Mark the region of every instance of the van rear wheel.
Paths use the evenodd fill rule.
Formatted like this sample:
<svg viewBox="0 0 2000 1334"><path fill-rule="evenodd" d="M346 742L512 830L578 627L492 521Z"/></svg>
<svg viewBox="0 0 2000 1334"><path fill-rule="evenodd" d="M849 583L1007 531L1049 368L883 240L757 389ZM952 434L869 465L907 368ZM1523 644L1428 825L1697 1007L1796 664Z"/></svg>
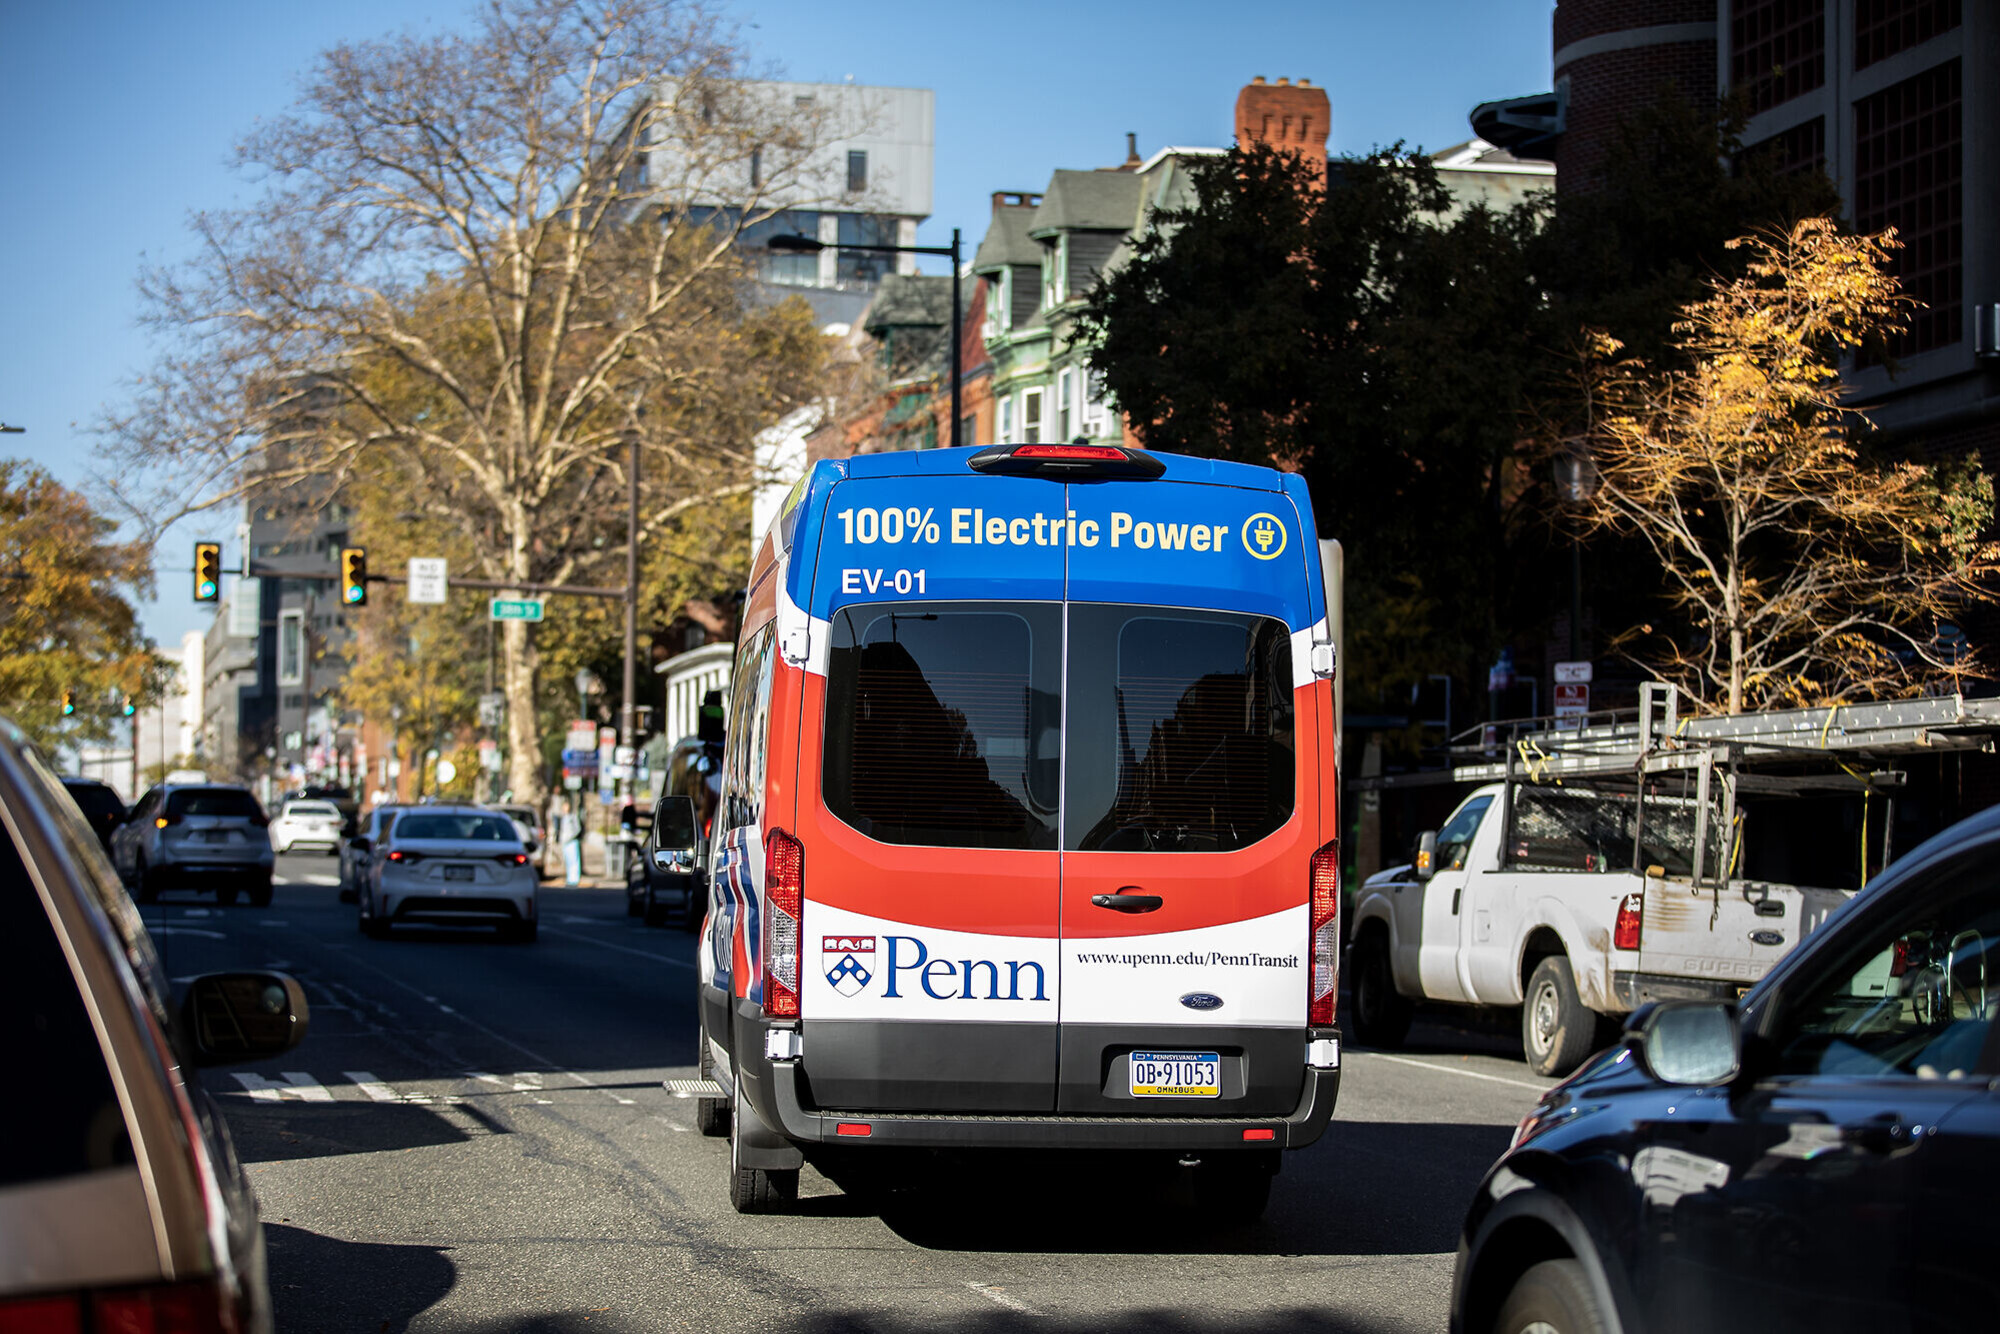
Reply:
<svg viewBox="0 0 2000 1334"><path fill-rule="evenodd" d="M730 1151L729 1174L730 1203L737 1212L745 1214L767 1214L785 1211L797 1198L800 1173L798 1169L767 1169L744 1166L741 1162L744 1112L738 1107L730 1117L729 1138Z"/></svg>
<svg viewBox="0 0 2000 1334"><path fill-rule="evenodd" d="M1370 931L1356 942L1352 950L1354 973L1353 1010L1353 1038L1364 1046L1388 1049L1401 1047L1412 1022L1414 1006L1396 991L1389 954L1383 933L1377 929Z"/></svg>

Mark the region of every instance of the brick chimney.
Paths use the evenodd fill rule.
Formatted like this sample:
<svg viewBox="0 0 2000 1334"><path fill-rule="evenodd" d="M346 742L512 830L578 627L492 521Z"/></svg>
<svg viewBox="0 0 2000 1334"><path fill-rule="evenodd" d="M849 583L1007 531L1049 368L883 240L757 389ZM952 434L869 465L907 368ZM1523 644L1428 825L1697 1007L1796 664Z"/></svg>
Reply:
<svg viewBox="0 0 2000 1334"><path fill-rule="evenodd" d="M1235 108L1235 131L1238 145L1246 148L1260 144L1282 151L1295 151L1324 171L1327 155L1326 145L1330 134L1330 102L1325 90L1312 85L1310 79L1300 78L1295 85L1283 76L1271 85L1258 75L1240 91Z"/></svg>

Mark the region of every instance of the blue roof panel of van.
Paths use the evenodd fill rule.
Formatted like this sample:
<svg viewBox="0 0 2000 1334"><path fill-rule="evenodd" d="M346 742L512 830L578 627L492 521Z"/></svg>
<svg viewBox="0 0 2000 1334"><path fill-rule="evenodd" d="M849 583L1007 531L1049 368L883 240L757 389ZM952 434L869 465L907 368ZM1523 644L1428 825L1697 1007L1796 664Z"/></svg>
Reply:
<svg viewBox="0 0 2000 1334"><path fill-rule="evenodd" d="M967 462L978 450L974 447L912 451L901 451L856 455L843 461L846 478L859 479L938 474L971 473ZM1151 455L1166 464L1164 479L1187 483L1206 483L1272 492L1283 490L1282 474L1273 469L1247 464L1157 452Z"/></svg>

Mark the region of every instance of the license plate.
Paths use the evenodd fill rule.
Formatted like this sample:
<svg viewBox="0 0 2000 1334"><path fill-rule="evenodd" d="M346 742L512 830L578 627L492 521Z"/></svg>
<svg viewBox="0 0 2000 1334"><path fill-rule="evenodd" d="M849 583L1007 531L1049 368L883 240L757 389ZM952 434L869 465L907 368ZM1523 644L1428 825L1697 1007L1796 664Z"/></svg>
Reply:
<svg viewBox="0 0 2000 1334"><path fill-rule="evenodd" d="M229 840L228 832L218 831L198 831L195 835L195 841L205 844L226 844Z"/></svg>
<svg viewBox="0 0 2000 1334"><path fill-rule="evenodd" d="M1182 1052L1136 1051L1130 1054L1128 1066L1130 1094L1135 1097L1220 1097L1219 1054L1214 1052Z"/></svg>
<svg viewBox="0 0 2000 1334"><path fill-rule="evenodd" d="M474 869L470 866L459 866L449 865L443 868L443 878L447 881L456 881L469 882L474 879Z"/></svg>

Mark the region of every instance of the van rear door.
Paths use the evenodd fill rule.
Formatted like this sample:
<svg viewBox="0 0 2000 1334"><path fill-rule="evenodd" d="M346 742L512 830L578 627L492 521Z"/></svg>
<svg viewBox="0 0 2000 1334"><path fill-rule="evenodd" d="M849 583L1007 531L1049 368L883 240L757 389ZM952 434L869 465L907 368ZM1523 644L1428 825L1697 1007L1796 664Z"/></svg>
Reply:
<svg viewBox="0 0 2000 1334"><path fill-rule="evenodd" d="M1054 1110L1059 987L1058 924L1063 548L1051 538L1061 485L967 472L947 476L849 477L830 492L808 593L810 647L799 735L800 820L805 851L802 979L803 1068L814 1103L823 1108L881 1111L1044 1112Z"/></svg>
<svg viewBox="0 0 2000 1334"><path fill-rule="evenodd" d="M1279 492L1162 480L1069 486L1068 502L1081 536L1070 549L1061 929L1063 944L1059 1112L1131 1115L1282 1115L1297 1108L1304 1076L1309 973L1309 864L1323 839L1318 738L1331 704L1330 682L1312 674L1312 643L1324 637L1323 596L1315 586L1316 556L1292 499Z"/></svg>

